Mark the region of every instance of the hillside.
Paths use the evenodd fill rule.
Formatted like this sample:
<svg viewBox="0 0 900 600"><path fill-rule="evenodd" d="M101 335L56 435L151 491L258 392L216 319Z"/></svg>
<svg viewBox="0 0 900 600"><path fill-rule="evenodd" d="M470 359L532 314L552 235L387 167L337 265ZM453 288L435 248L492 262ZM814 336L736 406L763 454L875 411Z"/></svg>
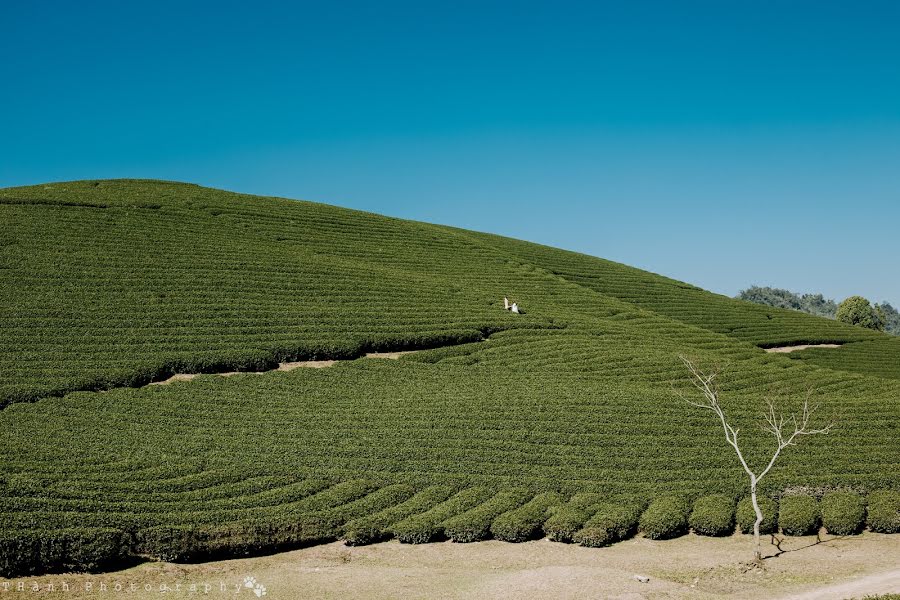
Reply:
<svg viewBox="0 0 900 600"><path fill-rule="evenodd" d="M728 411L743 428L750 457L760 462L771 441L752 427L770 391L789 409L811 386L823 417L840 421L836 431L786 455L765 488L775 496L788 486L851 487L862 492L900 486L896 423L900 413L896 339L807 314L742 302L617 263L502 237L298 201L242 195L176 182L82 181L0 190L0 406L0 465L0 573L88 564L73 551L92 538L104 560L118 560L118 552L184 559L287 548L365 529L373 540L406 532L415 540L460 530L483 535L498 517L525 505L517 518L590 493L582 511L603 501L641 509L663 493L675 492L690 500L713 491L740 498L745 483L712 418L678 400L670 385L689 390L680 354L723 367L722 384ZM224 377L213 375L164 386L143 386L179 373L270 370L280 362L350 358L329 368ZM803 342L845 343L833 356L804 350L800 359L767 354L759 348ZM369 351L422 350L395 361L358 359ZM63 539L61 556L35 558L47 536ZM527 314L515 315L501 309L504 294L520 302Z"/></svg>

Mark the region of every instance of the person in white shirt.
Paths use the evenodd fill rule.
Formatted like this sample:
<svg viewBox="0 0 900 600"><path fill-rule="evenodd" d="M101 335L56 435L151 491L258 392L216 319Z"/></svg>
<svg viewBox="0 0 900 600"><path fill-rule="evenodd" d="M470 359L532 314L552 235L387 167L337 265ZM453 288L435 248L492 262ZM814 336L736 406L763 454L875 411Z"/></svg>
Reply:
<svg viewBox="0 0 900 600"><path fill-rule="evenodd" d="M518 314L522 314L518 306L517 302L510 303L508 297L503 298L504 305L504 309L512 312Z"/></svg>

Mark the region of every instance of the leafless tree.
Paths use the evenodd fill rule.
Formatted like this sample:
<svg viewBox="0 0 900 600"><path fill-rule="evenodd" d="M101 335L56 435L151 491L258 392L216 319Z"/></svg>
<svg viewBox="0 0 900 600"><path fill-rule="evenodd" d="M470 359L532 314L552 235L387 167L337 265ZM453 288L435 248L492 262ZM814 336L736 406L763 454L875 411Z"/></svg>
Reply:
<svg viewBox="0 0 900 600"><path fill-rule="evenodd" d="M819 434L828 434L833 427L833 422L820 429L810 428L810 420L815 410L809 406L809 393L804 400L801 414L788 417L778 415L771 400L767 399L767 408L761 428L765 431L772 434L776 441L776 447L772 456L765 468L757 474L750 467L744 457L738 443L739 429L733 427L728 423L719 401L719 392L716 380L719 372L703 373L688 359L681 355L681 359L690 372L693 385L703 394L703 400L695 401L682 396L685 401L694 406L714 412L722 425L727 443L733 447L744 470L750 478L750 492L751 500L756 516L754 528L755 558L757 562L762 560L760 544L760 526L763 520L763 515L757 500L757 487L763 477L769 473L782 451L789 446L797 445L800 437Z"/></svg>

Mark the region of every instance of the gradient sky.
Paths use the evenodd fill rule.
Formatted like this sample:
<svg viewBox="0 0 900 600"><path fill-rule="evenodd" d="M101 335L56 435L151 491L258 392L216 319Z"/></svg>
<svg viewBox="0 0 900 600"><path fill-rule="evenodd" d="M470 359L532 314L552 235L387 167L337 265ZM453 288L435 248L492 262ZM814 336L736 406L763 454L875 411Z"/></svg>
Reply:
<svg viewBox="0 0 900 600"><path fill-rule="evenodd" d="M309 199L391 215L499 233L593 254L667 275L730 295L754 283L822 293L840 299L853 293L900 303L900 2L798 1L465 2L77 2L0 2L0 187L70 179L134 177L182 180L244 192Z"/></svg>

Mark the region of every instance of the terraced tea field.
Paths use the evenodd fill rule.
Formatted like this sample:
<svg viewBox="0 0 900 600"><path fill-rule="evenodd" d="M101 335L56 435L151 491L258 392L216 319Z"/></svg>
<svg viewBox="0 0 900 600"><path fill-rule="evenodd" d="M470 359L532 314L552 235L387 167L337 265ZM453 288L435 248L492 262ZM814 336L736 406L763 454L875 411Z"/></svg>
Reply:
<svg viewBox="0 0 900 600"><path fill-rule="evenodd" d="M874 340L842 346L838 352L830 352L814 348L792 353L791 358L821 365L832 369L876 375L887 378L900 379L900 339L880 338Z"/></svg>
<svg viewBox="0 0 900 600"><path fill-rule="evenodd" d="M297 201L241 195L184 184L149 181L98 181L0 189L0 432L0 575L80 568L104 569L135 555L180 560L251 554L341 538L360 544L396 537L403 541L553 538L596 546L649 528L648 512L675 511L673 535L687 530L695 499L733 519L746 482L710 416L678 400L671 387L691 390L679 354L721 368L724 407L742 429L751 462L762 462L772 442L753 427L769 393L788 411L812 387L823 418L839 422L832 435L813 437L783 456L764 491L777 500L785 490L806 490L827 507L830 489L849 489L869 508L863 527L895 532L899 482L900 345L885 335L792 311L768 308L715 295L686 284L604 260L505 238ZM219 371L267 371L283 361L345 359L328 368L218 377ZM827 342L843 347L767 355L764 346ZM361 358L368 351L422 350L390 361ZM184 382L146 387L175 373L210 373ZM502 310L504 294L522 304L522 316Z"/></svg>

